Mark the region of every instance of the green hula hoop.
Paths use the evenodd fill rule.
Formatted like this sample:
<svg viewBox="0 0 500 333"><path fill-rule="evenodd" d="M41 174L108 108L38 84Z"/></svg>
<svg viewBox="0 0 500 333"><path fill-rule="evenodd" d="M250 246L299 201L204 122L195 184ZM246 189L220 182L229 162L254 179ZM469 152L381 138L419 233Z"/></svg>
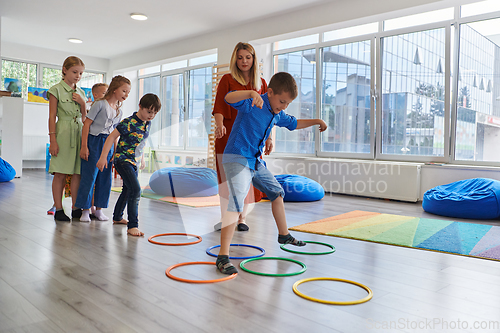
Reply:
<svg viewBox="0 0 500 333"><path fill-rule="evenodd" d="M267 276L281 277L292 276L301 274L305 272L307 268L305 264L299 261L292 259L288 258L276 257L256 257L258 258L253 258L242 261L240 264L241 269L242 269L247 272L258 275ZM247 263L256 260L280 260L289 261L297 264L301 266L302 268L301 270L297 272L280 274L264 273L250 270L244 266Z"/></svg>
<svg viewBox="0 0 500 333"><path fill-rule="evenodd" d="M312 241L303 241L306 243L318 244L326 246L331 248L331 250L323 252L305 252L292 250L285 247L285 246L289 244L284 244L280 246L281 249L285 251L297 254L316 255L321 255L334 253L336 250L334 246L329 244L320 242Z"/></svg>

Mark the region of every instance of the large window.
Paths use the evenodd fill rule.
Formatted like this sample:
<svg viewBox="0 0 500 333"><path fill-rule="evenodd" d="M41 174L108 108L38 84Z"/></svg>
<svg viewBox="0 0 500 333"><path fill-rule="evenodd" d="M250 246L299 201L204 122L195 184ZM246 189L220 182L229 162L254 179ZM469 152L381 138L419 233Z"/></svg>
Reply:
<svg viewBox="0 0 500 333"><path fill-rule="evenodd" d="M277 152L293 154L317 154L323 156L369 158L426 162L459 162L465 164L497 165L500 160L500 151L497 142L500 135L500 5L497 0L489 0L475 3L450 7L358 25L326 30L322 33L273 42L274 72L285 71L293 75L299 87L299 96L288 108L286 112L300 118L322 118L330 127L318 136L319 142L315 142L314 129L289 132L282 129L276 129L275 148ZM316 111L316 101L320 102L320 109Z"/></svg>
<svg viewBox="0 0 500 333"><path fill-rule="evenodd" d="M382 111L381 117L382 125L382 154L440 156L444 156L444 138L442 134L444 130L444 91L445 78L444 74L445 48L445 28L435 29L387 37L382 39L382 99L381 103Z"/></svg>
<svg viewBox="0 0 500 333"><path fill-rule="evenodd" d="M326 152L371 153L370 141L371 137L370 128L371 106L370 89L371 79L370 50L371 46L369 41L363 41L322 48L322 93L321 97L322 105L321 118L328 124L328 129L321 134L321 151Z"/></svg>
<svg viewBox="0 0 500 333"><path fill-rule="evenodd" d="M22 98L27 99L28 94L28 87L49 88L58 83L62 78L62 72L61 67L10 60L2 59L2 74L0 86L2 86L4 90L17 90L22 91ZM79 87L86 88L91 88L96 83L104 82L105 78L104 73L90 72L87 71L83 73L82 78L78 84ZM22 83L18 87L8 87L4 85L6 77L8 79L16 79ZM16 82L12 83L8 83L8 85L12 85Z"/></svg>
<svg viewBox="0 0 500 333"><path fill-rule="evenodd" d="M163 105L161 115L161 135L160 146L185 149L207 149L208 145L208 132L210 131L211 117L212 67L204 67L185 71L178 74L174 74L163 76L163 84L164 90L162 102Z"/></svg>
<svg viewBox="0 0 500 333"><path fill-rule="evenodd" d="M216 54L214 53L153 66L139 70L139 98L149 92L157 94L161 98L162 108L151 130L152 136L151 146L155 148L182 150L206 150L208 146L208 134L210 130L211 120L212 74L213 64L216 60Z"/></svg>
<svg viewBox="0 0 500 333"><path fill-rule="evenodd" d="M288 72L295 78L298 88L298 97L286 108L286 113L294 116L298 119L305 118L316 118L316 52L314 48L306 50L281 54L275 56L275 72ZM309 128L293 131L283 128L276 128L275 145L275 151L283 153L315 154L315 138L314 136L315 130L314 126Z"/></svg>

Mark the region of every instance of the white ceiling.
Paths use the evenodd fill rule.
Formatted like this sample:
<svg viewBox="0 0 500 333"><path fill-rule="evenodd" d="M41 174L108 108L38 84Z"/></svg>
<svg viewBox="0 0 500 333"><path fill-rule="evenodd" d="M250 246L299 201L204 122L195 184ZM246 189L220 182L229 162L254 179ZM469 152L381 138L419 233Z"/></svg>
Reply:
<svg viewBox="0 0 500 333"><path fill-rule="evenodd" d="M1 32L1 41L27 45L62 51L72 54L78 54L110 59L110 58L155 45L178 40L200 34L229 28L239 24L320 4L339 0L252 0L248 1L234 0L186 0L182 1L164 0L95 0L79 1L57 0L0 0ZM129 15L134 12L143 13L149 17L147 21L136 21L131 19ZM67 38L78 38L83 40L83 44L71 44Z"/></svg>

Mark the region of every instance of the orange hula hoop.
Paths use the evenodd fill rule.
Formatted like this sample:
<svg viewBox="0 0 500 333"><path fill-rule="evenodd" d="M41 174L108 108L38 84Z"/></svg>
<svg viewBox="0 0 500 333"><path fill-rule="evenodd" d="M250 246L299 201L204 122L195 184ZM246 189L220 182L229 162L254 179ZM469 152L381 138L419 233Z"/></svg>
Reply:
<svg viewBox="0 0 500 333"><path fill-rule="evenodd" d="M181 263L173 265L166 269L165 274L170 278L179 281L189 283L213 283L225 281L232 279L236 277L238 273L234 273L231 275L224 277L224 278L208 280L193 280L177 277L171 274L170 271L178 267L182 266L200 264L204 264L215 265L215 262L183 262L185 263Z"/></svg>
<svg viewBox="0 0 500 333"><path fill-rule="evenodd" d="M202 237L197 235L184 233L162 233L164 234L160 234L154 235L148 238L148 241L154 244L160 245L171 246L179 246L196 244L202 241ZM152 240L154 239L152 238L163 236L170 236L173 235L179 235L195 237L197 238L197 240L192 242L180 243L164 243Z"/></svg>

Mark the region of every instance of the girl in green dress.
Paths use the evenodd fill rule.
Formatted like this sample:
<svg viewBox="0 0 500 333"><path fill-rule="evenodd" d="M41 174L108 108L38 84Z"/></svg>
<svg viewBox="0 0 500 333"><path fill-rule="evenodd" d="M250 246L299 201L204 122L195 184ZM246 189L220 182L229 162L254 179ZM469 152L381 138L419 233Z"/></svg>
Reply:
<svg viewBox="0 0 500 333"><path fill-rule="evenodd" d="M49 151L52 156L50 161L49 172L54 175L52 186L52 190L56 211L54 215L54 219L60 221L69 221L70 219L64 212L62 206L62 198L61 194L65 185L66 175L72 175L71 186L71 193L76 194L80 183L80 152L82 125L82 121L86 114L85 94L83 90L75 86L80 80L85 69L85 65L79 57L69 56L64 62L62 68L62 80L48 90L49 102L49 120L48 124L49 128L50 144ZM81 209L75 209L72 213L72 217L79 218L81 214ZM72 195L73 205L74 206L77 195Z"/></svg>

